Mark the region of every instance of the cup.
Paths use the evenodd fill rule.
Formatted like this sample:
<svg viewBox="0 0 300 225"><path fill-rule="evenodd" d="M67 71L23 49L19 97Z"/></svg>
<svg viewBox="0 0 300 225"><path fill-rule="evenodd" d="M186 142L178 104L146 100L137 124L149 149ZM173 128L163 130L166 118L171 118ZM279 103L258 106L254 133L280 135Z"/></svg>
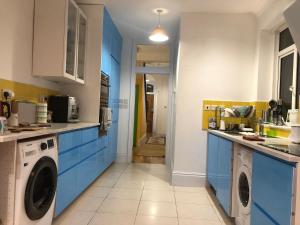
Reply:
<svg viewBox="0 0 300 225"><path fill-rule="evenodd" d="M0 135L4 135L8 129L7 122L7 121L6 117L0 117Z"/></svg>

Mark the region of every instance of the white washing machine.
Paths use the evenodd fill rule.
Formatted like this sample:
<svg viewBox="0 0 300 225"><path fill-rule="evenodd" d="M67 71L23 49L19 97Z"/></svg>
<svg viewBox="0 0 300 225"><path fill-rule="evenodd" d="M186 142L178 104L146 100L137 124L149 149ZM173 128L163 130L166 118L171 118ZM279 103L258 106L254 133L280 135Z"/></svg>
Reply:
<svg viewBox="0 0 300 225"><path fill-rule="evenodd" d="M14 221L14 225L51 225L54 211L55 197L57 182L57 165L58 161L57 140L55 136L48 137L44 137L37 139L33 139L18 143L16 172L16 187L15 202Z"/></svg>
<svg viewBox="0 0 300 225"><path fill-rule="evenodd" d="M234 169L235 173L233 183L233 205L235 212L235 219L236 225L250 225L251 200L251 196L252 174L252 150L240 145L234 149L235 168Z"/></svg>

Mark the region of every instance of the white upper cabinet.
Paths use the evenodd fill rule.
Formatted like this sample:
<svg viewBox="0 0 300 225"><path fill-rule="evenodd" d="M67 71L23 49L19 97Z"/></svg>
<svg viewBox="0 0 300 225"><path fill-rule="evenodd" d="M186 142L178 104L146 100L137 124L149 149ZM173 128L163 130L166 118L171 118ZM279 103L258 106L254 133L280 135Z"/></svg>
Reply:
<svg viewBox="0 0 300 225"><path fill-rule="evenodd" d="M33 60L33 75L43 77L50 80L68 83L84 83L85 74L87 37L87 18L83 12L73 0L35 0L35 6L34 29Z"/></svg>
<svg viewBox="0 0 300 225"><path fill-rule="evenodd" d="M299 53L300 53L300 1L298 0L290 6L284 13L286 19L290 30L296 45Z"/></svg>

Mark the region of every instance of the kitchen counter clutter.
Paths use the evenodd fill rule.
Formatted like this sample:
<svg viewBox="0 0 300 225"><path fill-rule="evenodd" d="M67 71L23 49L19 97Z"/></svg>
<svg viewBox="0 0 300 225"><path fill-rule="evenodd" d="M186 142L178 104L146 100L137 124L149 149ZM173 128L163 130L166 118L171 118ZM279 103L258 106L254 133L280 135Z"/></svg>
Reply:
<svg viewBox="0 0 300 225"><path fill-rule="evenodd" d="M259 143L263 143L260 141L250 141L243 139L242 135L236 136L238 135L234 135L228 134L224 132L216 130L208 130L208 133L214 134L218 136L223 137L236 143L238 143L246 146L250 148L263 153L277 158L288 162L293 162L297 163L300 162L300 157L274 150L270 148L259 145ZM288 144L294 145L286 138L263 138L265 139L264 144L275 144L290 145Z"/></svg>
<svg viewBox="0 0 300 225"><path fill-rule="evenodd" d="M40 130L32 131L25 131L18 133L7 133L6 135L0 136L0 143L3 142L15 141L23 139L31 138L41 136L66 132L74 130L87 128L92 127L99 126L99 123L90 123L80 122L78 123L53 123L52 122L51 127L41 128Z"/></svg>

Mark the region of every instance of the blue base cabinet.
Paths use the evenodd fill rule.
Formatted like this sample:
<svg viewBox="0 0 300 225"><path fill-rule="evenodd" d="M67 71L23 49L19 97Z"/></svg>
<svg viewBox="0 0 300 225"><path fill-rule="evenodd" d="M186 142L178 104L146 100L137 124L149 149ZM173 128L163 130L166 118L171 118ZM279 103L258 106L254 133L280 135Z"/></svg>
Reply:
<svg viewBox="0 0 300 225"><path fill-rule="evenodd" d="M231 204L232 182L232 177L233 143L226 139L210 134L208 134L208 142L207 169L208 183L213 187L216 192L217 198L225 211L229 216L231 213Z"/></svg>
<svg viewBox="0 0 300 225"><path fill-rule="evenodd" d="M257 152L253 152L252 189L252 198L251 225L290 225L292 218L293 190L293 182L295 165L273 158Z"/></svg>
<svg viewBox="0 0 300 225"><path fill-rule="evenodd" d="M55 216L57 216L77 198L109 165L105 163L104 154L106 147L105 138L98 138L98 127L91 128L60 134L58 136L58 145L59 149L58 164L58 176L56 200L55 212Z"/></svg>

